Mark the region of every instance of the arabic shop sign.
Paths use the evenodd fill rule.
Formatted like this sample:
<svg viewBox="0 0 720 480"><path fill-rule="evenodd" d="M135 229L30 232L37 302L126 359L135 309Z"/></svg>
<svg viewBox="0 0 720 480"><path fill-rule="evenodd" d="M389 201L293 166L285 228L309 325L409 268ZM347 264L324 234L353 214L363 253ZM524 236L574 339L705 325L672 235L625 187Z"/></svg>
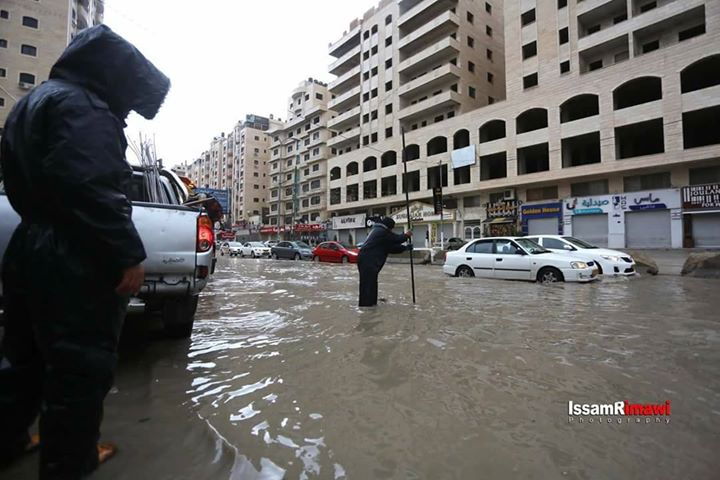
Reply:
<svg viewBox="0 0 720 480"><path fill-rule="evenodd" d="M679 190L675 189L667 189L669 190L649 191L625 194L590 197L574 197L565 201L565 215L577 215L606 213L660 209L666 209L679 208L680 204Z"/></svg>
<svg viewBox="0 0 720 480"><path fill-rule="evenodd" d="M494 203L490 203L486 204L487 218L510 217L517 217L518 205L516 200L512 200L510 201L503 201Z"/></svg>
<svg viewBox="0 0 720 480"><path fill-rule="evenodd" d="M335 230L362 228L366 227L366 213L351 215L343 216L337 216L332 218L332 229Z"/></svg>
<svg viewBox="0 0 720 480"><path fill-rule="evenodd" d="M702 185L688 186L682 188L682 207L685 209L716 209L720 208L720 183Z"/></svg>

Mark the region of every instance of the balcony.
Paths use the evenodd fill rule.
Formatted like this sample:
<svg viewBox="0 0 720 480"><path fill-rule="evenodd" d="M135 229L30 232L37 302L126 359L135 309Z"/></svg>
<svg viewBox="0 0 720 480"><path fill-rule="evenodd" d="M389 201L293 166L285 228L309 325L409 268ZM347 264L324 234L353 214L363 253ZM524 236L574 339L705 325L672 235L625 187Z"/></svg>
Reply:
<svg viewBox="0 0 720 480"><path fill-rule="evenodd" d="M432 113L456 106L461 104L462 96L457 92L451 91L447 91L440 94L436 95L416 104L405 107L399 113L399 119L402 121L411 121L414 119L432 114Z"/></svg>
<svg viewBox="0 0 720 480"><path fill-rule="evenodd" d="M401 30L401 34L407 34L417 29L425 23L436 17L441 13L449 10L457 4L457 0L423 0L402 13L402 3L401 6L401 14L398 22L398 26Z"/></svg>
<svg viewBox="0 0 720 480"><path fill-rule="evenodd" d="M329 89L333 94L339 95L359 85L360 81L361 66L359 65L337 78L329 84Z"/></svg>
<svg viewBox="0 0 720 480"><path fill-rule="evenodd" d="M415 73L428 68L440 62L447 60L448 61L459 54L460 50L460 46L459 41L448 36L445 38L413 55L400 63L398 69L399 73L406 76L411 76Z"/></svg>
<svg viewBox="0 0 720 480"><path fill-rule="evenodd" d="M456 65L448 64L425 74L401 86L398 92L400 97L416 96L425 91L428 91L451 81L455 81L459 79L461 75L460 70Z"/></svg>
<svg viewBox="0 0 720 480"><path fill-rule="evenodd" d="M361 111L361 107L359 105L354 108L339 115L332 119L328 123L328 128L335 130L341 130L355 124L355 125L359 124L359 119Z"/></svg>
<svg viewBox="0 0 720 480"><path fill-rule="evenodd" d="M358 86L338 96L332 100L328 104L328 109L335 111L343 111L347 109L360 103L361 87L359 84Z"/></svg>
<svg viewBox="0 0 720 480"><path fill-rule="evenodd" d="M614 118L613 123L615 127L619 127L632 124L640 123L646 120L658 118L663 118L663 100L661 99L620 109L613 112Z"/></svg>
<svg viewBox="0 0 720 480"><path fill-rule="evenodd" d="M329 55L330 55L336 58L340 58L355 47L360 44L361 25L359 23L355 25L351 25L351 29L343 34L343 36L337 41L329 45Z"/></svg>
<svg viewBox="0 0 720 480"><path fill-rule="evenodd" d="M404 37L399 41L398 48L401 52L415 51L448 35L452 32L456 30L460 23L458 16L450 11L446 11L434 19L410 34Z"/></svg>
<svg viewBox="0 0 720 480"><path fill-rule="evenodd" d="M339 146L344 145L348 143L358 143L360 136L360 128L359 126L349 131L343 132L339 132L337 136L331 138L327 143L328 147L335 148L339 148Z"/></svg>
<svg viewBox="0 0 720 480"><path fill-rule="evenodd" d="M342 75L354 67L360 64L361 60L360 58L361 46L359 44L340 58L330 64L329 69L330 74L339 76Z"/></svg>

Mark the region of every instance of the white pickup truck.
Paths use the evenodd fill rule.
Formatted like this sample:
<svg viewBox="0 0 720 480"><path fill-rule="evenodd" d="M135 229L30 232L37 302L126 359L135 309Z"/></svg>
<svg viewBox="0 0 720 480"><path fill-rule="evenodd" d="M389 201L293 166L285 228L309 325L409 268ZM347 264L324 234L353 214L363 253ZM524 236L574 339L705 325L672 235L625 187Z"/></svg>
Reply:
<svg viewBox="0 0 720 480"><path fill-rule="evenodd" d="M160 182L162 186L159 192L160 201L153 203L148 202L149 195L144 170L134 167L133 180L129 194L133 204L132 218L143 242L148 257L143 263L146 275L144 284L138 298L131 298L128 314L161 312L165 331L169 336L180 338L190 336L200 293L205 287L214 268L214 240L213 223L201 209L184 206L189 194L184 184L171 170L160 170ZM9 240L20 219L9 203L0 183L0 259L4 254ZM2 286L0 282L0 306L2 303Z"/></svg>

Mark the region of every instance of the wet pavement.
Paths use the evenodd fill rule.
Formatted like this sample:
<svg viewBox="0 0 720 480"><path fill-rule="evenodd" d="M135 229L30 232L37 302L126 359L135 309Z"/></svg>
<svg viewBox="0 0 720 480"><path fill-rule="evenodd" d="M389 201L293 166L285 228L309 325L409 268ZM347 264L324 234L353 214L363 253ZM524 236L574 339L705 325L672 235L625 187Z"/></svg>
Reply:
<svg viewBox="0 0 720 480"><path fill-rule="evenodd" d="M387 301L371 311L356 309L357 274L353 265L325 265L302 262L222 258L213 282L200 301L193 338L184 342L148 339L148 324L131 319L124 340L116 387L108 398L103 438L119 443L120 453L95 475L93 479L486 479L641 479L718 478L720 460L720 282L676 277L649 277L613 280L587 285L553 285L444 277L438 267L417 267L418 305L410 305L409 265L387 265L381 274L380 296ZM672 403L672 415L657 423L608 423L568 421L568 403L609 403L622 400L638 403ZM34 478L36 457L29 457L2 478Z"/></svg>

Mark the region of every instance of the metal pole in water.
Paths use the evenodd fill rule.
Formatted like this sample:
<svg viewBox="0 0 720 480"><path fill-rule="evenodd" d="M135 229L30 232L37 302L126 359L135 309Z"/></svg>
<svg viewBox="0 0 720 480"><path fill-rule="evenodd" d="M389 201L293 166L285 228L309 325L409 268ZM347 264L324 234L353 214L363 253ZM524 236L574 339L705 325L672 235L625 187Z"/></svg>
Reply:
<svg viewBox="0 0 720 480"><path fill-rule="evenodd" d="M402 155L404 170L404 175L403 186L405 191L406 203L406 207L408 230L412 230L409 202L408 174L407 173L407 157L404 128L401 128L402 144ZM414 266L413 253L411 250L410 255L411 279L413 304L416 304L415 284L414 277Z"/></svg>

